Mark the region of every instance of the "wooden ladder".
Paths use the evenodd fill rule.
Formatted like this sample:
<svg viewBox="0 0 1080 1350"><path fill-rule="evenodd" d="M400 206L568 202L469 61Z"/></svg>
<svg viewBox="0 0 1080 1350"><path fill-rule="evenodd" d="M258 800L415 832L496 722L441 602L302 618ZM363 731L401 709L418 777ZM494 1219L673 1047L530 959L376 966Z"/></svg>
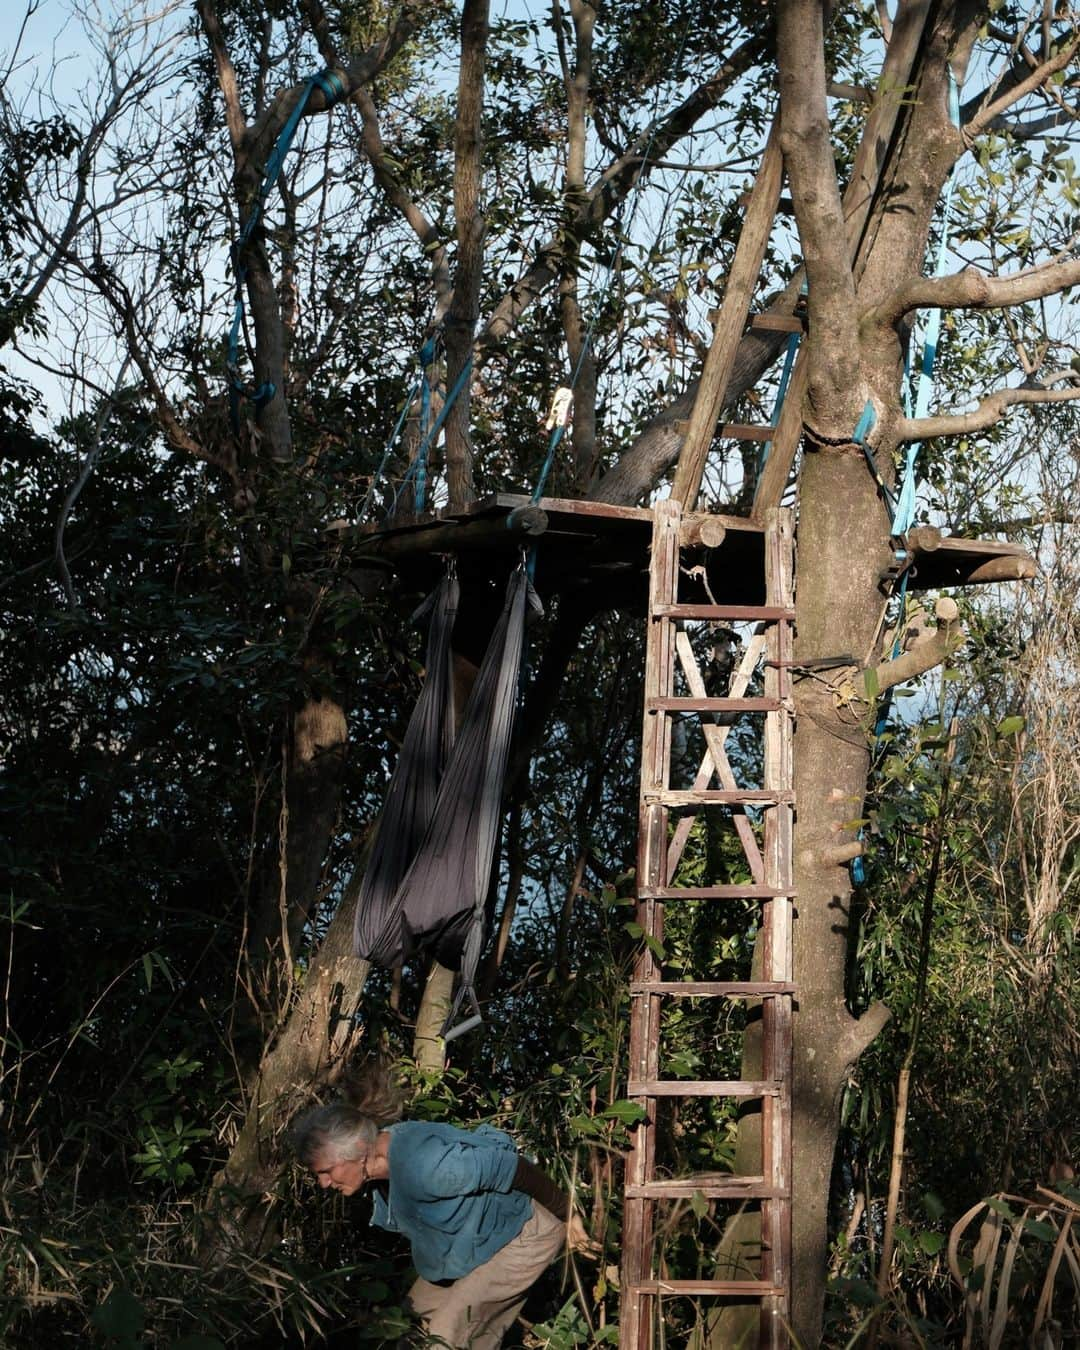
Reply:
<svg viewBox="0 0 1080 1350"><path fill-rule="evenodd" d="M680 603L680 505L673 497L655 506L651 557L640 788L637 919L643 938L631 985L629 1094L644 1109L644 1121L633 1128L626 1173L620 1345L625 1350L651 1350L664 1296L686 1296L759 1305L760 1346L786 1347L790 1300L791 1211L792 891L792 713L790 675L793 635L793 527L791 511L770 508L765 521L765 604L760 606ZM761 1008L760 1078L696 1082L664 1076L661 1047L665 1009L684 999L725 999ZM760 1206L760 1255L748 1262L744 1278L667 1279L657 1243L656 1203L681 1201L703 1207L709 1200ZM697 1096L760 1102L761 1156L752 1176L718 1172L678 1176L658 1153L664 1138L657 1121L659 1104ZM718 905L745 897L756 901L758 979L706 982L681 969L678 979L664 978L664 907L692 903ZM744 884L679 886L677 872L697 814L717 809L729 814L752 880ZM722 695L708 695L687 624L748 622L756 626L739 669ZM730 726L716 725L716 713L764 717L764 760L761 787L740 786L724 748ZM698 714L705 750L691 788L671 785L673 719ZM750 697L746 691L764 657L764 694Z"/></svg>

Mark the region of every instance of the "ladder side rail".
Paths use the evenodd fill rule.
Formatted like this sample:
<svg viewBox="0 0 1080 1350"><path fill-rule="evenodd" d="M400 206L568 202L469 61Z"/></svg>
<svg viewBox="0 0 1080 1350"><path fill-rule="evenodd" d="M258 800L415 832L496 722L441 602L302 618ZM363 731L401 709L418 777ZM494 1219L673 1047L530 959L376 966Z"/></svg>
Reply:
<svg viewBox="0 0 1080 1350"><path fill-rule="evenodd" d="M649 699L670 696L675 679L675 622L655 611L677 598L681 510L678 502L670 499L657 503L654 511L646 642L639 820L637 920L645 933L663 941L663 901L655 898L666 877L668 809L649 797L667 789L670 771L670 718L662 711L650 710ZM654 1199L638 1190L652 1180L655 1168L655 1099L639 1098L646 1118L633 1129L626 1167L627 1182L635 1189L625 1200L624 1217L623 1305L620 1321L620 1345L626 1350L652 1350L652 1295L641 1291L651 1279ZM659 1077L659 995L644 991L631 995L629 1079L650 1082ZM663 975L652 949L643 943L634 966L634 983L649 986Z"/></svg>
<svg viewBox="0 0 1080 1350"><path fill-rule="evenodd" d="M763 1173L776 1195L763 1201L763 1278L785 1293L763 1299L760 1345L776 1350L788 1345L787 1326L790 1317L791 1257L791 1088L792 1032L791 998L766 999L762 1013L766 1075L779 1084L778 1096L763 1103ZM778 701L776 710L765 715L764 783L778 793L777 803L765 810L764 847L767 881L778 889L791 889L792 803L779 794L789 790L792 782L790 672L791 623L781 619L769 627L765 681L766 693ZM792 597L792 513L773 507L767 514L765 549L767 603L773 605L788 604ZM791 894L777 896L764 905L762 978L791 981Z"/></svg>
<svg viewBox="0 0 1080 1350"><path fill-rule="evenodd" d="M693 508L699 493L709 447L713 438L739 344L748 319L750 306L759 278L780 197L783 169L778 117L772 126L752 192L726 283L724 300L715 324L713 339L704 364L698 390L672 483L672 495L688 510Z"/></svg>

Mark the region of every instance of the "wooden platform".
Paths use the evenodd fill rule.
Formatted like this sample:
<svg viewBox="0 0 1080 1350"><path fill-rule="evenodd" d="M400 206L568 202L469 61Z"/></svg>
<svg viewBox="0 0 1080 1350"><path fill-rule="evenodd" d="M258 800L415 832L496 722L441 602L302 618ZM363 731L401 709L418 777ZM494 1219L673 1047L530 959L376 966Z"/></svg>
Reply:
<svg viewBox="0 0 1080 1350"><path fill-rule="evenodd" d="M526 495L502 493L483 498L464 511L435 513L385 528L368 526L349 528L351 561L355 568L391 569L423 588L439 572L439 554L455 553L463 578L490 578L497 557L509 563L525 548L536 546L536 585L542 594L588 593L599 607L643 609L646 602L652 511L577 499L544 498L534 508ZM1023 549L1011 543L944 537L935 529L920 526L896 544L905 553L883 577L883 584L907 569L911 590L928 590L1033 577L1037 564ZM689 563L705 565L708 588L699 586L701 601L731 606L763 604L763 527L748 518L723 515L689 515L684 518L683 535Z"/></svg>
<svg viewBox="0 0 1080 1350"><path fill-rule="evenodd" d="M569 499L543 498L536 513L525 495L501 493L482 499L463 512L441 512L387 528L362 527L351 532L350 551L353 566L386 566L419 582L437 570L439 553L455 552L462 575L491 574L494 554L513 560L523 548L537 546L535 580L541 594L590 592L600 607L644 609L646 603L652 512L648 509ZM713 515L688 517L688 531L699 525L712 540L722 535L722 543L709 552L709 576L717 600L733 604L761 604L763 597L763 533L760 525L740 517Z"/></svg>

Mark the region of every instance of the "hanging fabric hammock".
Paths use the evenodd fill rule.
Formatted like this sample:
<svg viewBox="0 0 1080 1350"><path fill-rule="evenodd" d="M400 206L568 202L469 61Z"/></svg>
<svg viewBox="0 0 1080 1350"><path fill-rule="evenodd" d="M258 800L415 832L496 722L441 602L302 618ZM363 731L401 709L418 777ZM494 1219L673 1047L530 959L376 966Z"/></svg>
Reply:
<svg viewBox="0 0 1080 1350"><path fill-rule="evenodd" d="M434 814L438 786L452 747L454 727L451 637L459 602L459 583L452 562L436 590L413 616L414 621L429 614L425 679L411 716L391 779L356 903L354 923L354 948L357 954L381 966L399 965L407 955L397 891Z"/></svg>
<svg viewBox="0 0 1080 1350"><path fill-rule="evenodd" d="M461 969L460 987L443 1033L449 1039L476 1024L479 1015L474 986L485 930L485 909L497 835L516 698L527 611L543 612L523 562L509 577L504 606L493 631L452 748L452 693L450 639L458 598L456 578L446 577L429 603L431 612L427 654L427 677L410 722L379 823L377 836L357 901L354 933L356 954L384 966L397 965L421 949L432 950L442 965ZM467 999L475 1014L464 1025L447 1032L458 1010Z"/></svg>

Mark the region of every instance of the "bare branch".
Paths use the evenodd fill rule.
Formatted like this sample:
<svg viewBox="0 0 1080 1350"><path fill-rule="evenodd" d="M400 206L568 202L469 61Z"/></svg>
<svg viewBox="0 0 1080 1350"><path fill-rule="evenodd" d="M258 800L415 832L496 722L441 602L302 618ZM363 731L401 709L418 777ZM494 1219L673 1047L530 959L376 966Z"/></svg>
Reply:
<svg viewBox="0 0 1080 1350"><path fill-rule="evenodd" d="M214 451L199 442L184 428L167 396L148 353L148 345L138 327L134 300L121 279L98 257L91 268L83 268L112 308L123 332L127 351L140 373L156 409L158 420L167 439L173 447L221 468L235 480L237 464L232 456Z"/></svg>
<svg viewBox="0 0 1080 1350"><path fill-rule="evenodd" d="M532 263L513 284L491 314L478 342L483 350L497 346L516 325L521 316L559 276L567 235L579 236L601 226L625 198L640 178L651 172L664 159L670 149L716 104L736 80L761 57L765 45L762 37L752 37L735 50L709 80L697 88L666 118L640 135L634 145L613 160L594 182L562 233L539 245Z"/></svg>
<svg viewBox="0 0 1080 1350"><path fill-rule="evenodd" d="M1003 534L1007 535L1054 525L1075 525L1080 522L1080 516L1074 511L1050 511L1036 515L977 522L968 528L976 528L983 534ZM956 531L961 535L967 532L963 527Z"/></svg>
<svg viewBox="0 0 1080 1350"><path fill-rule="evenodd" d="M997 97L988 103L963 126L965 137L973 138L985 131L993 121L1009 107L1028 94L1038 89L1056 73L1068 66L1080 49L1079 36L1052 57L1034 67L1026 77L1019 79Z"/></svg>
<svg viewBox="0 0 1080 1350"><path fill-rule="evenodd" d="M915 678L943 663L966 639L966 633L962 627L954 623L946 623L926 634L909 649L893 659L883 662L876 667L875 674L879 690L884 691Z"/></svg>
<svg viewBox="0 0 1080 1350"><path fill-rule="evenodd" d="M54 534L54 555L68 602L69 608L73 612L79 610L79 603L70 572L64 546L64 536L67 524L78 498L93 472L100 454L104 429L115 408L116 401L123 387L132 359L130 352L124 358L116 378L114 390L98 408L91 441L75 479L65 495L56 523Z"/></svg>
<svg viewBox="0 0 1080 1350"><path fill-rule="evenodd" d="M410 194L402 187L386 154L376 106L367 89L361 89L353 96L362 117L362 141L377 184L413 230L430 262L435 291L440 312L449 304L451 292L450 274L445 243L441 239L437 229Z"/></svg>
<svg viewBox="0 0 1080 1350"><path fill-rule="evenodd" d="M228 53L226 42L213 0L197 0L197 10L208 40L225 106L226 122L234 153L238 155L242 147L246 130L246 123L240 104L239 88L235 68Z"/></svg>
<svg viewBox="0 0 1080 1350"><path fill-rule="evenodd" d="M301 8L307 17L321 55L328 68L336 68L341 64L333 41L327 16L320 0L301 0Z"/></svg>
<svg viewBox="0 0 1080 1350"><path fill-rule="evenodd" d="M1005 276L989 276L973 268L945 276L916 278L896 290L879 305L868 311L863 321L864 325L895 326L907 313L922 308L986 310L1021 304L1060 292L1080 283L1080 259L1067 262L1049 262Z"/></svg>
<svg viewBox="0 0 1080 1350"><path fill-rule="evenodd" d="M1080 389L1057 390L1017 388L1000 390L982 399L974 411L963 414L943 414L917 419L901 418L896 426L895 432L899 443L922 441L934 438L961 435L987 430L1001 420L1009 406L1072 402L1080 399Z"/></svg>
<svg viewBox="0 0 1080 1350"><path fill-rule="evenodd" d="M811 379L825 379L836 388L853 386L852 355L856 350L855 287L847 246L843 206L837 176L826 101L827 95L822 6L812 0L787 0L778 9L777 47L781 101L781 140L809 284L808 304L811 328L817 340L812 350L819 356Z"/></svg>

